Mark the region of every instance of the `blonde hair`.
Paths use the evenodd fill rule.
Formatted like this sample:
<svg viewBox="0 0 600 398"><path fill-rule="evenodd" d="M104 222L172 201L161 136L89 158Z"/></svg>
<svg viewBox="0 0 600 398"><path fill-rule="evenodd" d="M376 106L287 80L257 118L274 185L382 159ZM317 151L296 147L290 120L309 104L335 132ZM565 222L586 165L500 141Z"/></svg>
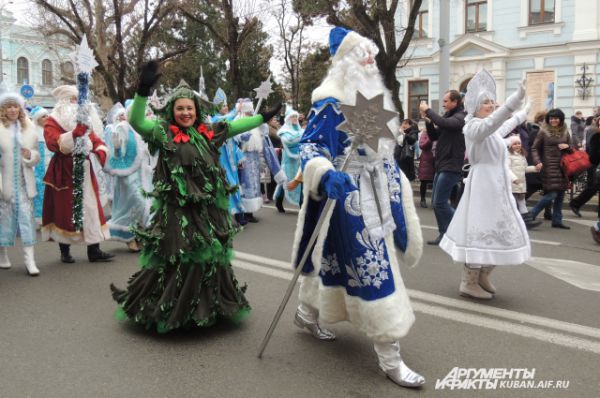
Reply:
<svg viewBox="0 0 600 398"><path fill-rule="evenodd" d="M8 128L11 124L6 114L6 109L8 106L15 105L19 107L19 111L18 120L23 127L28 124L28 119L24 109L15 101L7 101L0 106L0 121L4 126Z"/></svg>

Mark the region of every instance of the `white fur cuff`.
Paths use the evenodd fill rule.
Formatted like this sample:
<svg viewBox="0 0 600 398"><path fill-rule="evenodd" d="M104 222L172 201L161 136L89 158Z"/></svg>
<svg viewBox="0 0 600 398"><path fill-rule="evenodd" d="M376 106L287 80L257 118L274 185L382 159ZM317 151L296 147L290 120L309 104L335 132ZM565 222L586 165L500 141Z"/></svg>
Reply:
<svg viewBox="0 0 600 398"><path fill-rule="evenodd" d="M321 200L322 198L319 194L319 187L321 179L326 172L330 170L335 170L333 164L327 159L323 157L315 157L307 162L303 174L303 179L305 186L308 190L313 200Z"/></svg>

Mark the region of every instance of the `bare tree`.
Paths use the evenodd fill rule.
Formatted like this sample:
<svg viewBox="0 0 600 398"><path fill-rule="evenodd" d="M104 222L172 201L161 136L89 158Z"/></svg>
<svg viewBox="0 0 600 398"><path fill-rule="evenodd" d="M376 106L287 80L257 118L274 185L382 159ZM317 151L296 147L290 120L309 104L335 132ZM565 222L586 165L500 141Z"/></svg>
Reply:
<svg viewBox="0 0 600 398"><path fill-rule="evenodd" d="M95 70L96 94L100 91L113 101L123 101L134 93L138 69L150 55L162 62L188 50L189 46L175 47L167 51L156 39L166 26L166 22L170 23L175 20L173 16L179 9L178 0L33 0L39 11L39 30L45 35L61 34L65 36L74 44L79 44L85 33L99 65ZM97 75L102 76L98 82Z"/></svg>
<svg viewBox="0 0 600 398"><path fill-rule="evenodd" d="M413 0L409 2L410 10L405 28L398 29L399 24L396 18L399 2L398 0L348 0L344 1L336 0L327 1L323 0L306 1L302 0L294 0L294 8L308 19L316 17L325 16L330 24L354 30L373 41L379 50L376 60L378 68L382 75L385 86L391 91L393 101L403 118L404 114L399 96L400 85L396 78L396 73L398 65L408 48L414 33L414 25L423 0ZM404 33L398 45L397 36Z"/></svg>
<svg viewBox="0 0 600 398"><path fill-rule="evenodd" d="M255 14L255 1L241 1L234 5L234 0L203 0L204 6L193 10L186 8L182 10L184 14L193 21L206 27L211 33L215 41L224 48L226 54L229 61L228 79L232 85L232 95L234 99L240 97L242 84L241 84L240 57L243 51L248 49L244 47L249 38L259 27L259 21ZM239 15L245 20L241 24ZM234 6L238 7L236 10Z"/></svg>
<svg viewBox="0 0 600 398"><path fill-rule="evenodd" d="M294 12L292 5L290 0L279 0L279 4L273 9L272 14L277 21L279 37L281 41L280 50L283 56L285 70L290 83L290 91L292 104L296 110L299 105L300 77L300 67L302 62L305 57L306 50L304 32L306 22L299 13Z"/></svg>

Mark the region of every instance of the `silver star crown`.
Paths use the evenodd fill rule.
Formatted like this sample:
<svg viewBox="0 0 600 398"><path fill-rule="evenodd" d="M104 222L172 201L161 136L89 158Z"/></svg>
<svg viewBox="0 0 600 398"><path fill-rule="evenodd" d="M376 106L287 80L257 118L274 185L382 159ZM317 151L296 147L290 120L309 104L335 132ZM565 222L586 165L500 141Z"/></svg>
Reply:
<svg viewBox="0 0 600 398"><path fill-rule="evenodd" d="M357 92L355 105L340 104L345 120L337 126L337 129L345 132L355 140L359 140L360 143L368 146L377 151L380 138L386 138L395 139L392 131L387 124L392 119L398 117L398 113L384 109L384 93L379 94L368 100L359 90Z"/></svg>

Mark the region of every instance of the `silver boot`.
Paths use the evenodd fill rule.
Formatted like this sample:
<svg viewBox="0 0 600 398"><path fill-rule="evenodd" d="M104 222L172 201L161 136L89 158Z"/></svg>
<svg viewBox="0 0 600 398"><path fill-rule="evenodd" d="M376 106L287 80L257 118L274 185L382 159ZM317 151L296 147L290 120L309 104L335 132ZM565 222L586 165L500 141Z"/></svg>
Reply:
<svg viewBox="0 0 600 398"><path fill-rule="evenodd" d="M318 317L314 314L312 314L310 310L306 311L307 307L301 304L298 308L295 316L294 321L295 325L302 329L306 329L311 332L314 337L320 340L325 340L327 341L334 340L336 336L334 332L328 329L321 327L318 322Z"/></svg>
<svg viewBox="0 0 600 398"><path fill-rule="evenodd" d="M425 378L421 375L409 368L402 359L400 353L400 346L398 341L390 343L374 343L374 348L378 356L380 369L385 375L385 376L396 384L403 387L416 388L420 387L425 384Z"/></svg>

